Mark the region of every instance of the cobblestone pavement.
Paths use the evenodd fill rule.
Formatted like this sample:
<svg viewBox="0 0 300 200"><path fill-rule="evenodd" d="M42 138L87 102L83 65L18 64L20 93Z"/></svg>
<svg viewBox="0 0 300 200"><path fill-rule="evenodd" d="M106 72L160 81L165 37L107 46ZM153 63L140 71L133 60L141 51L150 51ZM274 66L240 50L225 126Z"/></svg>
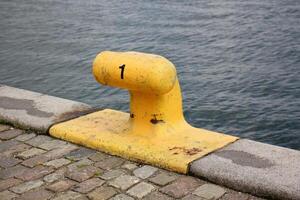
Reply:
<svg viewBox="0 0 300 200"><path fill-rule="evenodd" d="M31 132L27 132L4 125L0 125L0 200L18 199L43 200L49 199L60 200L100 200L104 199L119 200L131 200L135 199L156 200L169 200L173 199L194 200L220 199L221 200L259 200L259 198L215 185L200 179L171 172L147 165L140 164L76 145L44 135L37 135Z"/></svg>

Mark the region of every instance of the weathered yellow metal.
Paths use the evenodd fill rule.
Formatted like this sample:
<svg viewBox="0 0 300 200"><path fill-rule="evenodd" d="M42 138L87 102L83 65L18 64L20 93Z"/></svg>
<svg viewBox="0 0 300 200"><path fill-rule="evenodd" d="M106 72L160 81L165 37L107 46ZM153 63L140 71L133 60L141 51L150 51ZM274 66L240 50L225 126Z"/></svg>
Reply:
<svg viewBox="0 0 300 200"><path fill-rule="evenodd" d="M98 54L94 61L93 66L93 73L97 81L105 85L124 88L130 91L139 91L144 93L161 94L165 93L171 90L176 80L176 70L174 65L169 61L165 58L157 55L140 53L138 52L124 52L126 53L105 51L99 54Z"/></svg>
<svg viewBox="0 0 300 200"><path fill-rule="evenodd" d="M237 137L192 127L185 121L182 110L182 100L179 83L176 74L176 70L173 64L163 57L155 55L132 52L110 52L106 51L99 54L96 58L93 64L93 72L96 79L102 84L129 89L130 95L130 114L112 110L106 110L100 111L65 122L53 126L50 130L50 134L56 137L123 157L133 160L141 161L174 171L183 173L187 173L189 163L238 139Z"/></svg>

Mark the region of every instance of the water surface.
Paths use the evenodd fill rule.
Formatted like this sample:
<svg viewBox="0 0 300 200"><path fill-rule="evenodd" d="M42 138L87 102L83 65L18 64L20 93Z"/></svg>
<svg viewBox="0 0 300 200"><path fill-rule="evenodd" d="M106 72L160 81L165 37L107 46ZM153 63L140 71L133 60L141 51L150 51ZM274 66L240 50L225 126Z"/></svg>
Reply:
<svg viewBox="0 0 300 200"><path fill-rule="evenodd" d="M38 1L2 0L0 4L0 83L79 101L101 107L128 110L128 95L126 91L102 86L96 83L91 73L91 63L98 52L105 50L125 51L129 50L160 54L172 61L176 66L183 92L185 115L188 121L195 126L231 134L260 141L292 148L300 149L300 4L299 0L259 0L245 1L241 0L189 1L122 1L112 0L108 1L94 0L42 0Z"/></svg>

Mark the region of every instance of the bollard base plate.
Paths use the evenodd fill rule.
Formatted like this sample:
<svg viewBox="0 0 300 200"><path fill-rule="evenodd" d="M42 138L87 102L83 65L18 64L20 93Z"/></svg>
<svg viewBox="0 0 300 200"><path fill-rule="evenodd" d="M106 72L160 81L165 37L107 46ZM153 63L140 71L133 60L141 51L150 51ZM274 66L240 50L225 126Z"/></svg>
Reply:
<svg viewBox="0 0 300 200"><path fill-rule="evenodd" d="M120 156L130 160L136 161L153 165L173 171L181 173L188 173L189 163L207 154L225 146L237 140L237 137L202 129L195 128L188 125L176 131L170 127L164 128L168 124L157 124L157 127L152 134L135 133L131 131L130 125L129 121L130 117L128 113L108 109L96 112L68 121L57 124L51 127L49 131L50 135L65 140L111 154Z"/></svg>

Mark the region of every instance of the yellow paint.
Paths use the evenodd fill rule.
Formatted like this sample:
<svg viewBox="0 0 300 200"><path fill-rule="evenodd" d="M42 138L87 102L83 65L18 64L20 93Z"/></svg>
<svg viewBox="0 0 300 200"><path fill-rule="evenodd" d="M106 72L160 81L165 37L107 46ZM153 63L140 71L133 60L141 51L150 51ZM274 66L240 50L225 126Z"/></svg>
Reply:
<svg viewBox="0 0 300 200"><path fill-rule="evenodd" d="M112 110L106 110L100 111L65 122L53 126L50 130L50 134L56 137L123 157L133 160L140 161L178 172L187 173L189 163L238 139L232 136L192 127L185 120L182 111L182 101L179 83L176 74L176 70L173 64L163 57L150 54L146 54L134 52L125 52L123 53L106 51L99 54L96 58L93 65L93 72L96 79L102 84L129 89L130 95L130 114ZM125 66L122 76L121 74L124 64Z"/></svg>
<svg viewBox="0 0 300 200"><path fill-rule="evenodd" d="M104 51L97 56L94 61L93 66L93 73L97 81L103 84L122 88L127 89L131 91L139 91L145 93L166 93L172 89L176 79L176 70L174 65L169 61L165 58L157 55L140 53L136 52L124 52L126 53ZM125 65L124 74L124 79L121 79L121 71L120 66Z"/></svg>

